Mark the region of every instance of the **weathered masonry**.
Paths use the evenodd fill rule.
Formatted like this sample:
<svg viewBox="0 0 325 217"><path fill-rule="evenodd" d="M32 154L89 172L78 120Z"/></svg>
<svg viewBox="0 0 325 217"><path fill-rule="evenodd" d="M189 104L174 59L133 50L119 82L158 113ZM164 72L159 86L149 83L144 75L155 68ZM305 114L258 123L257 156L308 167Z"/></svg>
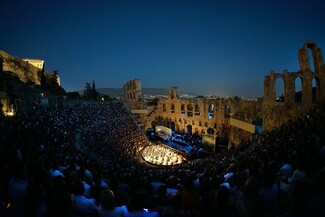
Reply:
<svg viewBox="0 0 325 217"><path fill-rule="evenodd" d="M311 109L317 106L325 106L325 67L322 53L320 47L319 49L314 41L306 41L303 46L298 52L298 58L300 66L300 70L297 72L289 72L285 69L282 74L271 72L265 77L264 84L263 116L263 130L270 130L281 125L286 123L289 120L294 119L303 115ZM282 100L276 100L276 84L277 79L282 79L284 86L284 95ZM301 93L297 94L296 88L297 78L301 83ZM310 57L307 50L310 49L312 56ZM311 66L311 62L315 63Z"/></svg>
<svg viewBox="0 0 325 217"><path fill-rule="evenodd" d="M262 127L263 131L268 131L277 128L291 120L298 118L304 115L312 109L325 105L325 67L322 53L314 41L306 41L303 46L298 52L298 58L301 69L297 72L289 72L285 70L281 73L275 73L272 71L265 76L264 85L264 99L258 98L254 100L245 100L238 97L227 97L213 99L207 98L180 98L177 94L177 88L170 88L168 98L162 98L158 100L157 107L147 114L141 116L142 121L145 125L146 129L158 124L163 125L177 131L200 135L205 134L216 135L229 141L229 145L238 145L244 140L252 138L255 134L250 130L245 130L245 126L258 125ZM140 81L129 81L124 87L126 98L135 105L140 102L139 94L141 92L136 84ZM281 99L277 99L276 92L276 81L282 78L284 86L284 93ZM297 91L296 82L301 83L301 91Z"/></svg>

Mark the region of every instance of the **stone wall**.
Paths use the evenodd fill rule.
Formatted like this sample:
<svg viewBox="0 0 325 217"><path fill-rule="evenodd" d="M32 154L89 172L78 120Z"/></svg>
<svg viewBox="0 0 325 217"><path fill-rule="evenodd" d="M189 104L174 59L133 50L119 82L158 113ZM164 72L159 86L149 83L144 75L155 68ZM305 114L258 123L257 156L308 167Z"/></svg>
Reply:
<svg viewBox="0 0 325 217"><path fill-rule="evenodd" d="M170 128L178 132L194 134L200 135L205 134L217 135L224 140L230 141L230 144L238 144L244 137L247 138L251 137L251 134L231 126L229 122L231 117L250 123L256 122L262 120L262 100L247 101L237 97L221 98L212 99L204 98L192 98L188 99L184 98L177 98L177 88L171 88L169 91L169 97L159 99L157 109L147 117L146 116L145 125L146 129L158 125L162 125Z"/></svg>
<svg viewBox="0 0 325 217"><path fill-rule="evenodd" d="M40 69L26 62L19 58L13 56L5 52L0 50L0 59L2 59L2 71L5 73L11 73L19 78L23 83L31 82L37 85L40 85L41 71Z"/></svg>
<svg viewBox="0 0 325 217"><path fill-rule="evenodd" d="M44 64L44 60L34 59L23 59L23 61L27 62L32 65L40 69L43 69Z"/></svg>
<svg viewBox="0 0 325 217"><path fill-rule="evenodd" d="M284 124L305 114L315 107L325 105L325 67L322 54L321 49L317 47L316 43L312 41L308 41L304 43L303 47L298 50L298 58L300 66L300 71L291 73L286 70L281 73L275 73L272 71L264 78L264 92L263 115L263 126L264 130L271 130ZM284 85L284 101L276 101L276 95L275 84L277 79L283 79ZM295 97L295 83L296 79L301 79L302 89L301 93L302 95L301 100ZM310 59L308 53L308 49L311 50L314 66L313 65L314 70L311 70ZM316 84L315 91L315 95L313 95L313 89L312 84L314 78Z"/></svg>
<svg viewBox="0 0 325 217"><path fill-rule="evenodd" d="M138 79L128 81L123 87L124 91L124 98L130 105L132 109L138 109L142 108L142 105L140 100L141 96L141 81Z"/></svg>
<svg viewBox="0 0 325 217"><path fill-rule="evenodd" d="M188 132L192 134L196 133L200 135L208 133L229 140L229 145L236 145L240 144L242 140L252 139L255 135L230 125L229 120L230 117L252 124L261 123L264 131L269 131L279 127L290 120L294 120L304 115L312 109L321 106L325 106L325 67L322 53L314 41L306 41L298 51L298 58L301 69L297 72L289 72L285 70L281 73L275 73L272 71L265 76L264 85L264 98L251 101L245 100L235 97L213 99L201 98L189 99L179 98L177 94L178 89L175 87L170 88L168 98L163 98L158 101L157 108L143 119L146 129L155 125L163 125L181 132ZM284 83L284 101L276 101L276 94L275 85L277 79L283 79ZM296 96L296 90L295 83L296 79L301 79L302 86L301 97L300 101ZM311 67L307 49L311 50L314 66ZM316 84L315 91L316 95L313 95L312 87L313 78Z"/></svg>

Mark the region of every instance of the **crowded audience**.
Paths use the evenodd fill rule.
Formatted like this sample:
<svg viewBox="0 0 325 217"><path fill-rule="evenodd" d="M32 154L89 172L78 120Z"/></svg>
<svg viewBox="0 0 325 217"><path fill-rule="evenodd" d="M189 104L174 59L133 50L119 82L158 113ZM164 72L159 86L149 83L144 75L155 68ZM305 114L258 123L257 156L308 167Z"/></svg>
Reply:
<svg viewBox="0 0 325 217"><path fill-rule="evenodd" d="M249 151L234 147L205 158L186 161L176 154L164 147L151 144L121 102L116 100L100 104L84 104L51 108L46 108L35 105L33 109L9 118L1 117L0 128L0 197L1 203L0 216L24 216L28 217L59 216L159 216L163 217L180 216L253 216L325 216L325 209L323 205L325 200L325 149L324 136L325 128L324 111L315 109L310 114L289 123L274 131L264 132L263 136L243 144ZM154 165L148 164L145 160L158 163Z"/></svg>

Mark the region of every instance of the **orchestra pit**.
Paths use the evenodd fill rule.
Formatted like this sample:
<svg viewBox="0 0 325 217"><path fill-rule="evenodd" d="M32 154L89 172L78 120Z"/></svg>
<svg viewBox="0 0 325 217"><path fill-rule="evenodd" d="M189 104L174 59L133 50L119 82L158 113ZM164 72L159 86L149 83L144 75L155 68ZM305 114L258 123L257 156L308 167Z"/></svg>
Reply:
<svg viewBox="0 0 325 217"><path fill-rule="evenodd" d="M147 163L155 165L167 166L180 164L185 162L186 160L182 155L175 150L169 147L162 144L157 144L159 145L153 145L145 147L141 152L141 156Z"/></svg>

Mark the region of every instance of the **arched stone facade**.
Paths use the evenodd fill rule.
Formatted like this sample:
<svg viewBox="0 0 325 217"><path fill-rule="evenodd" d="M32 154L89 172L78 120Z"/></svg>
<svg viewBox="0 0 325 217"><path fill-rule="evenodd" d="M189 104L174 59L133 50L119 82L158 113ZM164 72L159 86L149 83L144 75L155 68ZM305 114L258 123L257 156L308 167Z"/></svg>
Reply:
<svg viewBox="0 0 325 217"><path fill-rule="evenodd" d="M288 120L296 118L310 110L313 107L317 105L325 106L325 67L322 54L321 49L317 47L316 43L312 41L308 41L304 43L303 47L299 49L298 56L300 67L300 71L290 73L285 69L282 74L272 71L264 78L264 108L263 127L265 130L269 130L280 125L285 124ZM275 99L275 84L278 79L283 79L284 83L284 98L283 102L277 102ZM297 78L301 80L301 100L296 100L295 83ZM314 71L311 70L311 65L308 50L310 48L314 64ZM316 85L314 92L315 94L313 97L313 88L312 83L314 78Z"/></svg>
<svg viewBox="0 0 325 217"><path fill-rule="evenodd" d="M168 98L162 98L158 100L157 105L153 111L142 120L148 129L153 121L158 125L163 125L167 127L171 127L174 131L196 133L200 135L209 133L227 139L230 145L236 145L247 139L252 138L253 134L238 128L230 125L230 118L234 118L252 124L259 123L264 131L271 130L303 115L311 109L317 106L325 106L325 66L321 49L317 47L316 43L308 40L298 52L298 56L300 67L300 71L296 72L289 72L285 70L281 73L275 73L272 71L264 78L264 99L246 100L236 97L219 98L215 99L203 98L179 98L177 94L178 88L174 87L170 88ZM284 91L284 101L276 101L276 95L275 84L277 79L283 79ZM296 79L300 79L301 85L301 99L296 101L296 90L295 83ZM315 71L311 70L308 48L310 49L314 63L313 67ZM315 96L313 96L313 79L315 82Z"/></svg>
<svg viewBox="0 0 325 217"><path fill-rule="evenodd" d="M133 109L137 109L141 107L140 103L141 93L141 81L138 79L128 81L123 87L124 91L124 98L126 99Z"/></svg>
<svg viewBox="0 0 325 217"><path fill-rule="evenodd" d="M247 101L237 97L218 98L214 99L204 98L179 98L170 94L168 98L162 98L158 100L157 109L146 119L149 120L146 125L147 129L151 127L151 122L154 120L157 125L162 125L171 128L177 132L184 133L196 134L200 136L203 134L217 135L226 140L231 140L231 132L233 127L230 124L230 118L232 117L251 123L260 120L262 116L262 100L260 99L256 101ZM237 143L233 141L230 143L234 144ZM170 89L169 93L174 93Z"/></svg>

